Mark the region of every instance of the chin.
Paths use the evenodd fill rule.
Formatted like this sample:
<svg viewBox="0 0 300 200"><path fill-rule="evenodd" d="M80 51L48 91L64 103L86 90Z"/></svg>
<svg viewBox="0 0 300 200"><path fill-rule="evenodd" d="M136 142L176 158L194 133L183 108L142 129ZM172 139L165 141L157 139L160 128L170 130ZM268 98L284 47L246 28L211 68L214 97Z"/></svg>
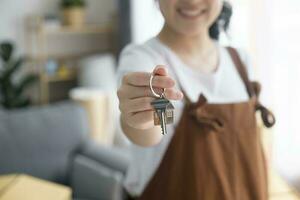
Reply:
<svg viewBox="0 0 300 200"><path fill-rule="evenodd" d="M185 36L191 36L189 37L200 35L208 32L209 31L205 28L201 27L201 25L197 25L199 26L188 27L178 28L176 29L178 33L179 33Z"/></svg>

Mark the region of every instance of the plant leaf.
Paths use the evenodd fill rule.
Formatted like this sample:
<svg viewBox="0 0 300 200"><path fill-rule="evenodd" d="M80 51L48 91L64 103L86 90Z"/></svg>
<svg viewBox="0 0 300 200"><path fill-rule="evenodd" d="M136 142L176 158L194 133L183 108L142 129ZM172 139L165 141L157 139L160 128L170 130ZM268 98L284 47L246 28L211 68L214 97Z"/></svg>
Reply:
<svg viewBox="0 0 300 200"><path fill-rule="evenodd" d="M21 96L24 90L35 82L37 81L38 77L36 75L32 74L25 76L19 83L17 87L15 95L18 97Z"/></svg>
<svg viewBox="0 0 300 200"><path fill-rule="evenodd" d="M14 47L12 42L6 41L8 42L4 42L0 44L0 54L1 56L4 61L4 62L8 62L10 59L14 50Z"/></svg>
<svg viewBox="0 0 300 200"><path fill-rule="evenodd" d="M84 7L86 2L84 1L86 0L62 0L61 3L61 7L63 8L78 7Z"/></svg>
<svg viewBox="0 0 300 200"><path fill-rule="evenodd" d="M23 58L19 58L17 61L8 63L8 65L4 71L2 75L2 78L6 80L9 79L11 79L12 74L18 70L22 65L24 61L24 59Z"/></svg>

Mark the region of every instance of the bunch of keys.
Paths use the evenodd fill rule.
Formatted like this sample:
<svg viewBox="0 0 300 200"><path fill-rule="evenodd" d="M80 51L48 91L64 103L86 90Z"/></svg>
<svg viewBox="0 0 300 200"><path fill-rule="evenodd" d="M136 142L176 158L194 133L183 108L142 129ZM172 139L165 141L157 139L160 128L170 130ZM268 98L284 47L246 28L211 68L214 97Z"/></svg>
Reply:
<svg viewBox="0 0 300 200"><path fill-rule="evenodd" d="M160 95L155 92L152 86L152 81L154 77L154 75L151 75L150 80L150 87L151 91L156 98L155 100L151 102L151 104L155 110L154 115L154 125L160 125L162 130L162 133L163 135L167 133L166 126L166 124L170 124L173 123L174 119L174 107L171 102L167 99L165 97L165 93L164 95L165 89L163 91Z"/></svg>

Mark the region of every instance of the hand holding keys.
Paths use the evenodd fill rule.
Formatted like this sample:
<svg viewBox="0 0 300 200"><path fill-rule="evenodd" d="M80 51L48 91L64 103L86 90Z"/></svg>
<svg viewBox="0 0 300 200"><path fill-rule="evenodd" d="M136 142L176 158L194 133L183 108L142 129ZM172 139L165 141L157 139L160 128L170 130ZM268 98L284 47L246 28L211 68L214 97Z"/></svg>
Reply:
<svg viewBox="0 0 300 200"><path fill-rule="evenodd" d="M119 108L121 112L121 120L124 133L129 136L131 140L138 144L145 145L152 145L157 143L161 137L161 129L155 126L161 124L165 134L166 133L165 125L173 122L173 108L168 100L175 100L173 101L181 100L183 96L182 92L175 88L175 80L168 75L168 69L164 66L159 65L154 68L153 73L145 72L131 72L124 75L117 93L119 100ZM158 94L155 97L149 86L149 81L152 75L156 75L151 78L151 85Z"/></svg>
<svg viewBox="0 0 300 200"><path fill-rule="evenodd" d="M155 100L151 102L151 104L155 110L154 115L154 125L161 125L162 133L163 135L167 133L166 127L166 123L167 124L173 123L174 119L174 114L173 109L174 111L174 107L172 104L169 100L165 98L165 89L163 89L163 91L160 95L155 92L152 86L152 82L154 75L152 74L150 78L150 83L149 83L151 91L156 98Z"/></svg>

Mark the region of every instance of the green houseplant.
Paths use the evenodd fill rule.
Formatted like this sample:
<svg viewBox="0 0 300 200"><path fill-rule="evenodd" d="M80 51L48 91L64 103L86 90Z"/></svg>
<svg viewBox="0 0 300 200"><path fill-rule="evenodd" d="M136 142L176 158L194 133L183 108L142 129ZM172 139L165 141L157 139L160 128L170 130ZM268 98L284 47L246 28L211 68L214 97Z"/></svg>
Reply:
<svg viewBox="0 0 300 200"><path fill-rule="evenodd" d="M0 102L3 107L7 109L18 108L27 106L31 103L29 98L24 93L26 89L36 81L37 76L32 74L21 77L19 81L15 81L15 74L19 71L23 64L25 60L24 58L13 58L14 49L14 45L10 42L4 42L0 44L0 55L2 63L2 67L0 69Z"/></svg>
<svg viewBox="0 0 300 200"><path fill-rule="evenodd" d="M63 8L78 7L85 7L85 1L83 0L62 0L61 5Z"/></svg>
<svg viewBox="0 0 300 200"><path fill-rule="evenodd" d="M61 6L63 14L63 20L65 25L76 27L80 27L84 24L85 18L85 12L86 2L83 0L61 0Z"/></svg>

